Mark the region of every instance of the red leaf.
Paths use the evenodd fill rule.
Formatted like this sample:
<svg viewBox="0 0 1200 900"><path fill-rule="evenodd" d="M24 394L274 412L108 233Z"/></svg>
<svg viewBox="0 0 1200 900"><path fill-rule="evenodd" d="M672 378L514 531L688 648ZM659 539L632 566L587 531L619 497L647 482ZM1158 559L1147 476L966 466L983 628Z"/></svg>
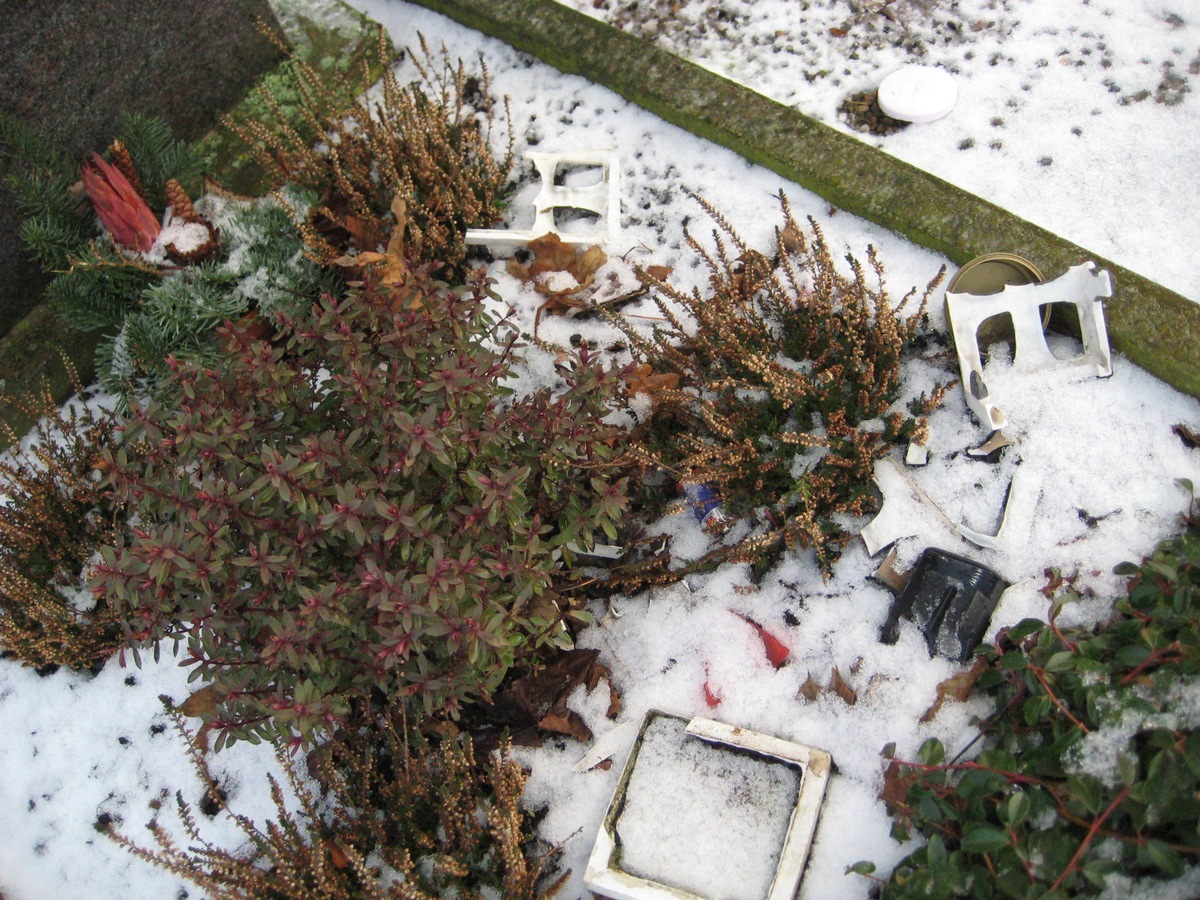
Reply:
<svg viewBox="0 0 1200 900"><path fill-rule="evenodd" d="M789 649L779 640L771 634L758 623L744 615L734 610L730 610L731 613L744 621L755 629L763 643L767 658L775 668L780 668L786 663L790 653Z"/></svg>

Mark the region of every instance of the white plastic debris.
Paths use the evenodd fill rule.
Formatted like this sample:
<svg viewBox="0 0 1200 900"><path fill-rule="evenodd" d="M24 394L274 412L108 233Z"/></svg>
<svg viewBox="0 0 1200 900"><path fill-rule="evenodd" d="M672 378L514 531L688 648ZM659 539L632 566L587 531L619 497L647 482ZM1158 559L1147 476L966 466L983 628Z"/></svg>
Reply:
<svg viewBox="0 0 1200 900"><path fill-rule="evenodd" d="M613 900L647 900L651 898L764 897L768 900L791 900L800 883L833 763L828 753L768 735L702 718L684 719L651 709L646 715L587 864L584 883L593 892ZM720 811L728 805L728 815L715 817L725 825L725 834L697 831L698 815L689 815L690 808ZM713 878L734 879L737 883L714 887ZM674 866L673 872L658 872L668 858ZM647 865L656 872L634 873Z"/></svg>
<svg viewBox="0 0 1200 900"><path fill-rule="evenodd" d="M614 243L619 230L620 210L619 169L615 150L609 148L563 153L532 152L525 155L533 162L541 180L541 188L534 199L535 219L530 229L468 229L465 234L465 243L507 246L518 246L549 233L555 234L565 243L579 245ZM586 231L561 230L555 222L556 209L575 209L592 213L600 217L599 228ZM560 166L591 166L600 170L598 182L583 186L555 185Z"/></svg>
<svg viewBox="0 0 1200 900"><path fill-rule="evenodd" d="M882 111L891 118L914 123L932 122L947 115L956 105L958 94L957 87L951 74L944 69L930 66L906 65L884 78L878 88L877 101Z"/></svg>
<svg viewBox="0 0 1200 900"><path fill-rule="evenodd" d="M946 292L946 306L957 351L966 402L982 423L994 431L1006 426L1006 418L991 396L984 375L980 348L977 337L980 324L996 315L1007 314L1012 318L1015 341L1013 367L1015 371L1034 371L1055 367L1080 367L1092 370L1098 378L1113 374L1102 300L1113 295L1108 271L1097 271L1094 263L1088 262L1071 268L1059 278L1040 284L1008 285L1000 293L983 296ZM1042 305L1055 303L1072 304L1078 312L1083 349L1082 354L1068 361L1056 358L1047 345L1043 328Z"/></svg>
<svg viewBox="0 0 1200 900"><path fill-rule="evenodd" d="M921 467L927 465L929 460L929 451L926 445L910 442L906 451L905 461L908 466L915 467Z"/></svg>
<svg viewBox="0 0 1200 900"><path fill-rule="evenodd" d="M945 512L917 483L913 478L889 457L877 462L873 478L883 497L883 505L876 517L862 530L861 535L869 556L874 556L896 541L913 535L917 520L911 512L918 502L932 510L953 535L984 549L1005 550L1031 532L1035 508L1041 495L1041 478L1020 468L1015 470L997 531L989 535L952 520Z"/></svg>
<svg viewBox="0 0 1200 900"><path fill-rule="evenodd" d="M999 527L994 535L988 535L960 524L956 530L962 538L984 549L1006 550L1016 545L1019 540L1028 536L1032 529L1034 512L1041 493L1041 479L1035 474L1029 474L1025 468L1018 468L1013 473Z"/></svg>

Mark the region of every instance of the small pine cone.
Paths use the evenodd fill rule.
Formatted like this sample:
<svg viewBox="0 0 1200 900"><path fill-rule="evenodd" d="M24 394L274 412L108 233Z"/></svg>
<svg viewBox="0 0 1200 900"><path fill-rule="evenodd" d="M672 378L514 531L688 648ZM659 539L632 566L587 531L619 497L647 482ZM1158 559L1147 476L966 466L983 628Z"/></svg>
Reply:
<svg viewBox="0 0 1200 900"><path fill-rule="evenodd" d="M169 179L166 183L166 192L167 200L176 217L186 222L193 223L203 223L203 219L196 210L183 187L174 179Z"/></svg>
<svg viewBox="0 0 1200 900"><path fill-rule="evenodd" d="M108 148L111 156L111 163L129 182L139 196L146 200L144 189L136 170L129 149L119 140L115 140Z"/></svg>

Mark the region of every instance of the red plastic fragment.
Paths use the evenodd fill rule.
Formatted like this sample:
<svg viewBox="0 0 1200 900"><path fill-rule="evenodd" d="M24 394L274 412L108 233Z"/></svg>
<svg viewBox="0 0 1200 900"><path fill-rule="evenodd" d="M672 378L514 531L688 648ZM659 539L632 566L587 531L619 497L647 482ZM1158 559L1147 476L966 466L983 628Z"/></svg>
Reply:
<svg viewBox="0 0 1200 900"><path fill-rule="evenodd" d="M778 669L786 663L790 654L789 649L779 640L754 620L734 610L730 610L731 613L744 621L755 629L763 643L766 655L771 664Z"/></svg>
<svg viewBox="0 0 1200 900"><path fill-rule="evenodd" d="M705 680L703 684L703 689L705 700L709 708L715 708L720 704L721 700L711 689L709 679L709 668L707 662L704 664Z"/></svg>

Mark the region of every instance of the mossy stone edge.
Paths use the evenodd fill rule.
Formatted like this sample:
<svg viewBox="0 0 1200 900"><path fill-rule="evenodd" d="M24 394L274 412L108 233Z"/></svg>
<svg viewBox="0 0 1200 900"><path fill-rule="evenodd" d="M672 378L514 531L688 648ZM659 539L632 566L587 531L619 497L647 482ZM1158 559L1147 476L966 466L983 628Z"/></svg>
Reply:
<svg viewBox="0 0 1200 900"><path fill-rule="evenodd" d="M56 400L62 402L74 393L75 384L62 360L69 360L84 385L91 383L95 370L94 355L102 335L101 331L81 332L69 328L50 305L44 302L35 307L0 340L0 400L37 394L45 383ZM298 55L320 70L332 68L353 77L362 58L371 59L368 51L377 41L377 25L339 0L304 0L305 5L335 7L344 27L325 27L320 21L304 16L295 16L304 33L290 32L286 36ZM216 161L212 175L224 185L250 194L266 188L250 179L249 152L222 129L215 129L199 141ZM18 435L24 435L35 423L25 412L8 403L0 402L0 421ZM234 116L252 116L262 103L252 90L230 114ZM278 82L289 77L287 61L266 72L258 84ZM344 26L347 20L359 22L358 34ZM383 74L372 67L370 77L375 80ZM294 0L272 0L273 6Z"/></svg>
<svg viewBox="0 0 1200 900"><path fill-rule="evenodd" d="M835 206L876 223L961 264L986 253L1004 251L1024 256L1053 278L1071 266L1090 259L1112 273L1115 296L1105 303L1111 345L1139 366L1186 393L1200 397L1200 306L1179 294L921 170L751 90L551 0L411 0L498 39L557 68L606 87L669 122L734 151L821 196Z"/></svg>

